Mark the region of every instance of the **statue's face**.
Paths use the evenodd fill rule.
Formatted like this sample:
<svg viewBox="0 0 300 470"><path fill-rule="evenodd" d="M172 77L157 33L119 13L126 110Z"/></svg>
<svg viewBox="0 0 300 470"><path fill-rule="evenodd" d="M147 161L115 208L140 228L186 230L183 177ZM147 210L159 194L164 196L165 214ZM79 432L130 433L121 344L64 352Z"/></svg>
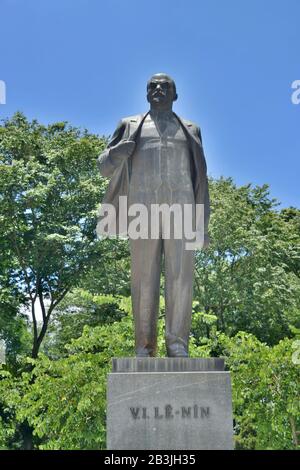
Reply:
<svg viewBox="0 0 300 470"><path fill-rule="evenodd" d="M159 109L167 109L172 107L172 104L177 98L176 92L175 92L172 80L167 76L153 76L148 83L147 88L147 99L150 103L152 107Z"/></svg>

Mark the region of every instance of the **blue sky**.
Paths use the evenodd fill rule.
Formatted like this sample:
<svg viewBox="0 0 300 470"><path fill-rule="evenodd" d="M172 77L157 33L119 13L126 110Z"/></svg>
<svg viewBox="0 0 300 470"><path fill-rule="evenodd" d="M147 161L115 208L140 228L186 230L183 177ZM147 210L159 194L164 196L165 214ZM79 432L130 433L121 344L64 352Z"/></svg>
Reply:
<svg viewBox="0 0 300 470"><path fill-rule="evenodd" d="M300 0L55 0L0 0L0 79L5 81L7 89L6 105L0 105L0 118L11 116L17 110L21 110L30 118L36 118L44 123L64 120L102 135L111 134L120 117L142 112L148 109L145 93L147 79L155 72L167 72L175 78L179 98L173 109L181 116L194 121L201 127L209 174L215 177L231 176L238 185L249 183L271 185L271 195L286 205L300 206L299 186L300 164L300 105L291 104L292 82L300 78Z"/></svg>

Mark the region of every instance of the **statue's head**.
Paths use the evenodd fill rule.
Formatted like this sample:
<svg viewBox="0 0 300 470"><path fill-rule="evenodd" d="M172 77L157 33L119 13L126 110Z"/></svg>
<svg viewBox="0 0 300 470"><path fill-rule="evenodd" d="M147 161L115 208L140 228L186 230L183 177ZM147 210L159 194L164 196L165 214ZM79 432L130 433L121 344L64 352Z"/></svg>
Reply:
<svg viewBox="0 0 300 470"><path fill-rule="evenodd" d="M150 104L152 108L160 110L166 110L172 108L172 103L177 99L176 86L174 81L171 77L166 74L162 73L157 73L151 77L147 83L147 99Z"/></svg>

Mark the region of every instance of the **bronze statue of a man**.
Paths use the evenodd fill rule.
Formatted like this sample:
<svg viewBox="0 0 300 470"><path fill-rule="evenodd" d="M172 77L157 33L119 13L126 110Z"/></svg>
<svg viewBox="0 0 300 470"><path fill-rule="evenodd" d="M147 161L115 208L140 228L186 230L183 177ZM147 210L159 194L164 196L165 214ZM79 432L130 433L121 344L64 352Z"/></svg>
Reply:
<svg viewBox="0 0 300 470"><path fill-rule="evenodd" d="M191 122L180 118L172 111L173 102L177 99L175 82L166 74L160 73L152 76L147 85L147 99L150 104L150 110L145 114L122 118L107 148L97 159L102 176L111 178L103 202L114 206L117 218L120 217L120 196L127 196L129 207L135 204L141 204L150 209L150 205L189 205L193 208L197 205L203 207L202 221L203 247L208 245L209 198L206 165L199 126ZM133 312L135 323L136 356L141 357L155 356L157 337L157 320L159 308L161 263L164 258L165 283L166 343L168 357L187 357L192 309L194 263L195 251L186 249L186 238L174 236L175 226L171 227L170 237L163 237L166 222L163 218L159 221L158 236L150 238L142 238L130 237L131 267L131 285Z"/></svg>

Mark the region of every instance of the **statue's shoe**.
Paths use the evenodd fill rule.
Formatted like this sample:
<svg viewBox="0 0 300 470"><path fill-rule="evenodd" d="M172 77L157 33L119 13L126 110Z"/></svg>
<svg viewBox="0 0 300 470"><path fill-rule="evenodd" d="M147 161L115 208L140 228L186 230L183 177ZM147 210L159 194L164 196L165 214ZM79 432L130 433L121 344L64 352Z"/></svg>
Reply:
<svg viewBox="0 0 300 470"><path fill-rule="evenodd" d="M188 354L187 350L181 345L173 345L169 347L168 348L168 357L189 357Z"/></svg>
<svg viewBox="0 0 300 470"><path fill-rule="evenodd" d="M136 357L141 357L139 358L146 357L154 357L153 350L149 348L141 348L143 347L136 349Z"/></svg>

